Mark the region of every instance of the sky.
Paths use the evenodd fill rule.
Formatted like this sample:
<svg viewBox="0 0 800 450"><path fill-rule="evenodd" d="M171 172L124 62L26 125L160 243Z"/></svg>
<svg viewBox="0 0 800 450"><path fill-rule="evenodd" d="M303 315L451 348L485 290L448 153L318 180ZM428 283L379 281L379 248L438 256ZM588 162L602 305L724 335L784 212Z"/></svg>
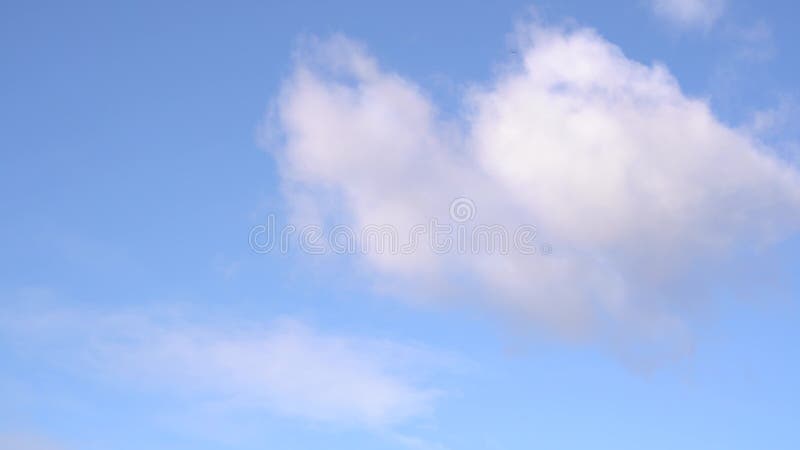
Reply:
<svg viewBox="0 0 800 450"><path fill-rule="evenodd" d="M0 450L179 449L711 449L798 449L800 405L800 122L797 5L788 1L701 0L543 1L532 2L291 2L2 2L0 13Z"/></svg>

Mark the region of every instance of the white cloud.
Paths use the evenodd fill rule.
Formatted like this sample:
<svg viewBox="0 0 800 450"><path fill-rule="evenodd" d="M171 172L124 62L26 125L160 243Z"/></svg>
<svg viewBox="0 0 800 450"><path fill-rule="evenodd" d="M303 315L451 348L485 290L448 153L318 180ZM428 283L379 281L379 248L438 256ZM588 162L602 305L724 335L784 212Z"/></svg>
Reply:
<svg viewBox="0 0 800 450"><path fill-rule="evenodd" d="M323 333L297 321L285 318L266 324L239 322L222 326L188 320L183 314L156 314L134 313L94 314L57 309L33 312L5 311L0 332L12 335L16 343L34 351L38 358L50 358L84 376L98 377L127 386L163 391L181 401L214 403L232 409L263 410L281 415L334 424L383 428L430 413L439 392L419 385L422 373L436 357L425 349L403 344ZM56 343L59 350L54 354L46 351Z"/></svg>
<svg viewBox="0 0 800 450"><path fill-rule="evenodd" d="M725 0L652 0L652 8L657 15L664 18L677 25L684 27L700 27L707 28L717 21L723 13L725 9Z"/></svg>
<svg viewBox="0 0 800 450"><path fill-rule="evenodd" d="M734 251L775 242L799 230L800 182L797 171L771 155L752 136L721 123L703 100L686 97L665 66L636 63L593 31L533 26L522 33L520 57L490 83L470 89L462 116L453 122L444 121L432 100L411 81L384 70L361 46L341 36L308 45L297 57L297 66L276 101L274 129L283 131L283 142L275 149L289 201L299 209L296 220L336 220L358 228L371 224L393 224L402 232L443 214L453 198L467 195L477 203L480 222L508 225L532 223L556 251L552 256L494 255L438 255L424 249L411 255L369 253L365 260L381 275L403 286L468 286L470 296L522 323L534 323L573 337L607 336L613 340L671 342L684 333L682 309L693 293L691 283L703 267Z"/></svg>

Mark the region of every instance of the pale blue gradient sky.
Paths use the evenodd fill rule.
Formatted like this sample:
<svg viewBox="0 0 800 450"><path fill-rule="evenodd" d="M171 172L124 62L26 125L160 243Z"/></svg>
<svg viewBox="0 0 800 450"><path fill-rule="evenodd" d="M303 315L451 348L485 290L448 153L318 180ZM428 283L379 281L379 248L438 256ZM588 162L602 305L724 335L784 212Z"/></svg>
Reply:
<svg viewBox="0 0 800 450"><path fill-rule="evenodd" d="M274 159L258 145L258 130L269 104L292 71L292 52L301 36L343 33L366 44L383 66L419 83L447 113L457 111L461 86L491 79L494 68L508 57L511 30L529 15L529 2L409 2L383 5L373 2L234 2L144 2L114 5L104 2L5 2L0 7L0 296L4 324L21 322L19 310L71 311L79 328L98 324L84 315L132 311L146 315L165 309L188 310L201 326L241 331L244 322L265 323L290 315L329 335L392 342L423 349L403 381L438 392L429 411L395 425L369 426L322 422L269 409L226 406L202 389L178 392L174 385L138 380L83 360L86 337L64 336L49 327L18 333L12 325L0 330L0 443L30 441L30 448L99 449L360 449L425 447L455 449L792 449L800 447L796 418L800 417L799 236L780 244L773 257L784 272L777 284L742 282L734 293L722 288L733 280L716 278L710 305L694 317L694 351L649 371L598 347L572 344L537 334L521 337L500 320L468 308L418 306L372 290L368 275L347 265L297 254L256 255L248 248L248 231L268 214L287 211ZM781 120L762 139L796 159L799 123L796 106L800 76L798 6L790 1L753 2L729 0L723 14L709 28L683 27L654 14L647 1L567 1L539 1L534 5L545 23L569 20L594 29L636 61L665 63L688 95L707 98L716 116L731 127L747 127L756 111L776 110Z"/></svg>

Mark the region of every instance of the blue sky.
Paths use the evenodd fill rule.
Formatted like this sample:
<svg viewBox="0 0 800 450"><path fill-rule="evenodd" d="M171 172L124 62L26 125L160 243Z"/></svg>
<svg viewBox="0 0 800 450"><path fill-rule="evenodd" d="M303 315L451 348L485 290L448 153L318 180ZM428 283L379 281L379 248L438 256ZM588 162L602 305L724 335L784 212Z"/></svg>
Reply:
<svg viewBox="0 0 800 450"><path fill-rule="evenodd" d="M572 0L528 2L409 2L389 6L372 2L292 3L142 2L138 4L6 2L0 8L1 153L0 166L0 448L19 449L362 449L696 448L701 449L798 448L799 356L800 155L796 5L787 1L658 0L592 2ZM435 217L454 223L451 199L464 199L473 216L467 224L536 225L536 255L414 251L410 254L311 255L295 242L286 252L253 249L253 231L273 216L277 225L344 224L354 230L388 223L403 233Z"/></svg>

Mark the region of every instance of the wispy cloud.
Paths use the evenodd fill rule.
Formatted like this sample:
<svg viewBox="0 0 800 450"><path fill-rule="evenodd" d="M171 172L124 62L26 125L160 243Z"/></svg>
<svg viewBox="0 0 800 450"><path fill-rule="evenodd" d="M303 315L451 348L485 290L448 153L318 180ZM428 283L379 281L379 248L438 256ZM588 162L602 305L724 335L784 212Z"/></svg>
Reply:
<svg viewBox="0 0 800 450"><path fill-rule="evenodd" d="M436 358L430 351L414 345L325 333L290 318L281 318L268 323L238 321L224 325L189 319L184 313L125 312L91 313L73 309L56 308L25 310L5 308L0 326L0 333L13 337L13 342L44 363L58 361L84 377L108 379L114 384L160 391L189 403L211 400L235 411L240 408L252 409L324 423L382 429L431 413L439 391L425 386L421 380ZM48 352L56 344L59 352Z"/></svg>
<svg viewBox="0 0 800 450"><path fill-rule="evenodd" d="M725 0L651 0L654 13L659 16L678 26L688 28L709 28L721 17L724 12L726 4Z"/></svg>
<svg viewBox="0 0 800 450"><path fill-rule="evenodd" d="M773 34L773 30L767 22L763 20L758 20L747 26L731 27L727 32L735 46L735 57L745 63L750 64L758 62L766 62L775 57L777 50Z"/></svg>
<svg viewBox="0 0 800 450"><path fill-rule="evenodd" d="M65 450L65 447L47 438L33 434L13 433L6 433L0 432L0 449L17 450Z"/></svg>
<svg viewBox="0 0 800 450"><path fill-rule="evenodd" d="M636 63L592 30L551 28L536 25L521 31L519 56L486 85L472 87L464 98L464 114L452 121L444 120L432 99L411 80L385 70L359 44L340 36L311 43L299 50L293 75L287 80L276 103L274 128L283 131L283 142L275 148L289 201L298 208L297 220L328 218L360 228L370 224L391 224L403 232L433 217L441 217L454 198L468 196L478 207L477 222L506 224L535 223L540 237L551 243L555 252L546 258L515 255L437 255L421 250L412 255L367 254L364 261L382 277L399 280L398 286L468 286L463 292L520 323L539 325L571 337L603 337L632 344L681 342L685 334L685 310L701 289L693 283L712 273L708 268L732 253L767 245L798 231L800 227L800 176L748 133L722 124L704 100L687 97L665 66Z"/></svg>

